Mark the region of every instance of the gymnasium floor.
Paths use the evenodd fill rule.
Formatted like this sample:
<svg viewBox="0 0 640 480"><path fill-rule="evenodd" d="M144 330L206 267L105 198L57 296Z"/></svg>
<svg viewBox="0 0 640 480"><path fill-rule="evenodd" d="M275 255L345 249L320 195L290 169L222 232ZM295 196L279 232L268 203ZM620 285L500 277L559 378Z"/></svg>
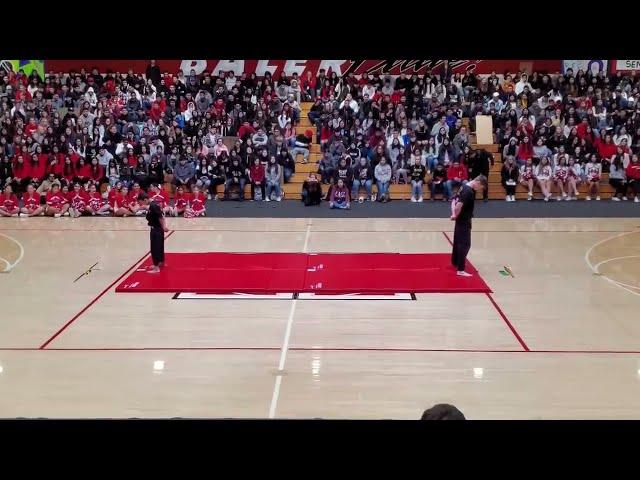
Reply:
<svg viewBox="0 0 640 480"><path fill-rule="evenodd" d="M0 277L0 417L128 417L417 419L425 408L440 402L455 403L470 419L628 419L640 417L640 222L633 218L476 218L470 259L494 293L416 294L416 300L344 300L174 299L172 294L117 294L114 287L147 256L148 232L143 219L35 219L2 219L0 226L0 270L11 270ZM433 253L450 251L451 222L445 219L413 218L209 218L201 219L169 219L168 252L370 252ZM507 265L515 276L499 273Z"/></svg>

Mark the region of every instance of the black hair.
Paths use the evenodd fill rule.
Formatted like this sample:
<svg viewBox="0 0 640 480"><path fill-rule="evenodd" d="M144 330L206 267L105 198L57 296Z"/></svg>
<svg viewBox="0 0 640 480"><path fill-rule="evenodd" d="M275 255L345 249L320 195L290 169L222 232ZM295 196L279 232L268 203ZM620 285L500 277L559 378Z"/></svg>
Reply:
<svg viewBox="0 0 640 480"><path fill-rule="evenodd" d="M437 404L432 407L424 411L422 415L421 420L466 420L464 414L456 407L452 405L448 404Z"/></svg>

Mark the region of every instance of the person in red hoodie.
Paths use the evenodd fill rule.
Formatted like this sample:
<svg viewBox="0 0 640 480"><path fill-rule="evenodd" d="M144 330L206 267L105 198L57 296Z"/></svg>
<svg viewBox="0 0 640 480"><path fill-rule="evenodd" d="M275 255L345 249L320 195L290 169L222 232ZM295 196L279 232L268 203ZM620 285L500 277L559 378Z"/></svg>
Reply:
<svg viewBox="0 0 640 480"><path fill-rule="evenodd" d="M108 179L105 178L104 169L98 162L98 158L94 156L91 160L88 171L89 175L89 179L98 184L108 182Z"/></svg>
<svg viewBox="0 0 640 480"><path fill-rule="evenodd" d="M639 196L640 194L640 163L639 158L637 154L633 154L629 163L625 170L627 179L628 188L631 188L634 193L634 202L636 203L640 202Z"/></svg>
<svg viewBox="0 0 640 480"><path fill-rule="evenodd" d="M76 176L75 168L74 167L74 163L69 155L64 157L64 159L60 171L61 180L68 185L72 184L75 176Z"/></svg>
<svg viewBox="0 0 640 480"><path fill-rule="evenodd" d="M10 217L14 216L16 217L20 215L20 210L19 206L18 199L13 193L11 185L6 185L4 189L4 193L0 197L0 217Z"/></svg>
<svg viewBox="0 0 640 480"><path fill-rule="evenodd" d="M75 170L75 176L73 177L73 181L83 184L87 183L91 178L91 173L90 166L86 163L84 158L80 157L75 165L74 172Z"/></svg>
<svg viewBox="0 0 640 480"><path fill-rule="evenodd" d="M41 205L41 196L37 192L33 184L28 184L26 192L22 195L23 207L20 211L23 216L30 217L44 215L45 207Z"/></svg>
<svg viewBox="0 0 640 480"><path fill-rule="evenodd" d="M12 168L13 176L13 185L17 192L24 192L27 185L31 183L31 179L30 170L28 163L25 163L25 159L23 155L16 155Z"/></svg>
<svg viewBox="0 0 640 480"><path fill-rule="evenodd" d="M76 218L83 214L88 213L87 208L89 199L86 191L82 187L78 182L73 185L73 190L69 192L68 196L70 216Z"/></svg>
<svg viewBox="0 0 640 480"><path fill-rule="evenodd" d="M526 163L526 160L534 156L533 147L528 136L525 136L522 141L518 148L516 155L516 159L520 161L520 163Z"/></svg>
<svg viewBox="0 0 640 480"><path fill-rule="evenodd" d="M244 121L238 131L238 137L243 140L246 135L247 135L251 136L256 133L256 131L250 123L249 121Z"/></svg>
<svg viewBox="0 0 640 480"><path fill-rule="evenodd" d="M185 211L188 209L191 197L190 193L184 191L184 187L179 185L176 189L176 192L174 196L174 205L173 212L174 216L184 215Z"/></svg>
<svg viewBox="0 0 640 480"><path fill-rule="evenodd" d="M447 170L447 179L445 191L450 192L450 196L455 196L454 188L458 188L463 184L467 183L468 179L468 171L466 166L462 164L456 158Z"/></svg>
<svg viewBox="0 0 640 480"><path fill-rule="evenodd" d="M46 204L45 215L58 218L65 214L68 214L69 205L64 193L62 192L58 183L54 183L51 188L51 189L46 195Z"/></svg>
<svg viewBox="0 0 640 480"><path fill-rule="evenodd" d="M29 164L30 176L33 182L40 183L45 178L46 174L46 166L45 162L42 162L39 155L36 153L32 153Z"/></svg>
<svg viewBox="0 0 640 480"><path fill-rule="evenodd" d="M260 187L261 196L261 200L265 200L265 168L260 161L259 157L256 156L250 168L251 196L252 201L256 199L256 188Z"/></svg>
<svg viewBox="0 0 640 480"><path fill-rule="evenodd" d="M603 164L603 172L608 172L608 166L612 159L616 154L616 146L613 142L611 134L606 134L603 141L599 142L597 146L599 156L602 160Z"/></svg>

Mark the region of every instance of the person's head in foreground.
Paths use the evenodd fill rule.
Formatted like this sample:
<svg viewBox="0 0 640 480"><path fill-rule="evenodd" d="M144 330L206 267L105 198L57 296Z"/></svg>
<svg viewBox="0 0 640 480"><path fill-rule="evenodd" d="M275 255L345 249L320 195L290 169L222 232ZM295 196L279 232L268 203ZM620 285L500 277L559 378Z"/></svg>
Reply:
<svg viewBox="0 0 640 480"><path fill-rule="evenodd" d="M482 175L478 175L478 176L474 178L471 182L468 183L469 186L475 190L473 191L484 191L487 187L488 181L486 176Z"/></svg>
<svg viewBox="0 0 640 480"><path fill-rule="evenodd" d="M437 404L432 407L424 411L422 415L421 420L466 420L465 416L459 409L452 405L448 404Z"/></svg>

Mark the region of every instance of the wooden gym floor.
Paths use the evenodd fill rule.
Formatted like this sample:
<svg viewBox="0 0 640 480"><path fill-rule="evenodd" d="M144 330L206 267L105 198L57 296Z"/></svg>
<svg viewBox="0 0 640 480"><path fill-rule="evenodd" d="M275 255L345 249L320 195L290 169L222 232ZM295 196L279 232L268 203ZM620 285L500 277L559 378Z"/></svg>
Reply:
<svg viewBox="0 0 640 480"><path fill-rule="evenodd" d="M143 219L3 219L0 225L0 270L9 271L0 276L0 390L0 417L133 417L417 419L425 408L440 402L455 403L470 419L628 419L640 417L640 230L635 219L475 219L471 258L494 294L419 294L416 300L178 300L164 294L115 294L114 284L148 255L148 233ZM166 251L329 252L449 252L452 223L445 219L325 219L207 218L190 220L170 218ZM507 265L515 277L499 273Z"/></svg>

